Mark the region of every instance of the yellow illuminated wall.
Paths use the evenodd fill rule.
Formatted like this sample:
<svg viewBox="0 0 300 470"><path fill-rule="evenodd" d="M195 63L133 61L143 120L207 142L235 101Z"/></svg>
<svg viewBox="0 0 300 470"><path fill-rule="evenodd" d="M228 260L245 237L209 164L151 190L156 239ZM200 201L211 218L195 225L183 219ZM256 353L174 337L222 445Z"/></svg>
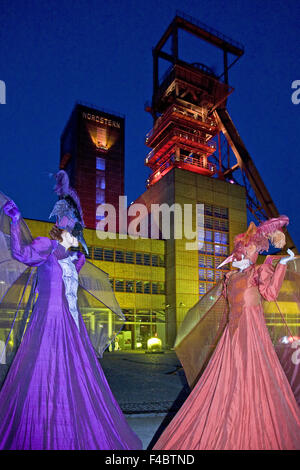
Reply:
<svg viewBox="0 0 300 470"><path fill-rule="evenodd" d="M165 348L165 244L163 240L143 239L118 239L118 233L116 239L99 240L94 229L85 229L84 234L90 255L89 261L108 273L117 299L126 317L127 321L123 330L123 337L127 339L127 344L120 344L125 349L131 349L136 347L137 342L141 342L143 347L147 348L147 340L156 333L161 339ZM53 224L36 220L25 219L33 236L47 236Z"/></svg>
<svg viewBox="0 0 300 470"><path fill-rule="evenodd" d="M228 213L228 229L226 233L228 237L228 252L232 251L234 237L247 229L246 197L244 186L243 187L213 178L190 172L182 169L174 168L159 181L140 196L135 202L144 203L150 212L151 204L161 204L165 202L171 206L176 203L182 207L186 204L202 204L206 207L224 208ZM183 237L182 239L171 239L165 241L166 264L166 297L167 343L170 348L174 345L177 330L187 312L199 299L201 292L202 284L212 285L216 280L215 262L220 260L216 253L212 253L215 274L214 281L202 280L199 271L204 268L199 265L201 253L197 250L186 250L187 239ZM197 230L193 219L193 230ZM211 215L207 215L208 220ZM212 228L213 232L217 231Z"/></svg>

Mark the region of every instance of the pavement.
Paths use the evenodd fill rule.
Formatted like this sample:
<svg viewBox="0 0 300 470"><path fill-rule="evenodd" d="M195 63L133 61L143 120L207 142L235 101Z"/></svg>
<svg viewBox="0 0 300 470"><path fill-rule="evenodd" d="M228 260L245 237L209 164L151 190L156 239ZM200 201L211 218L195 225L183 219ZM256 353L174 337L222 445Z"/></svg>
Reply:
<svg viewBox="0 0 300 470"><path fill-rule="evenodd" d="M183 371L174 351L167 351L159 353L132 352L116 351L112 352L106 352L100 362L112 391L120 406L130 426L143 442L143 449L151 449L160 435L179 409L187 397L190 391Z"/></svg>

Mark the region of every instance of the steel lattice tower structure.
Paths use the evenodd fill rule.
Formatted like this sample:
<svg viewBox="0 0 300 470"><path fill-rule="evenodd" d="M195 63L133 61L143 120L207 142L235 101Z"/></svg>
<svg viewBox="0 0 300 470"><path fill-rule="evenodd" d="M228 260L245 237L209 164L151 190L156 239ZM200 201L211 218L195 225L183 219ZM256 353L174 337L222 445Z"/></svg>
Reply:
<svg viewBox="0 0 300 470"><path fill-rule="evenodd" d="M244 47L230 38L181 12L177 12L175 17L153 50L153 88L152 103L145 103L145 110L151 113L153 120L153 127L146 137L146 145L152 149L147 156L145 162L152 172L147 181L148 188L155 184L174 167L180 168L204 175L218 178L246 187L247 207L250 217L259 222L268 218L277 217L279 213L271 197L226 108L227 99L234 89L228 84L228 70L244 55ZM179 58L179 47L178 33L180 29L193 35L219 49L223 55L223 73L218 76L207 65L200 63L189 63ZM159 80L159 58L170 62L170 66L163 77ZM295 244L287 231L287 247L297 252ZM164 45L171 38L171 54L163 51ZM229 57L234 58L229 65Z"/></svg>

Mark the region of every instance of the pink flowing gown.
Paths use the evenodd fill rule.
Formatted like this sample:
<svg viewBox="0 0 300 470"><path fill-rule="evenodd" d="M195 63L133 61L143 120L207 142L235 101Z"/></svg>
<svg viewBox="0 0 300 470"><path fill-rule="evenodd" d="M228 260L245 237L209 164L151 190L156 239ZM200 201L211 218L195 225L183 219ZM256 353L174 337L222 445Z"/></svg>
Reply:
<svg viewBox="0 0 300 470"><path fill-rule="evenodd" d="M154 450L291 450L300 449L300 411L289 383L276 354L265 323L261 301L262 297L270 302L276 299L284 278L286 266L278 264L275 270L271 265L252 265L242 272L228 272L223 292L229 303L229 319L224 332L204 372L181 408L154 446Z"/></svg>

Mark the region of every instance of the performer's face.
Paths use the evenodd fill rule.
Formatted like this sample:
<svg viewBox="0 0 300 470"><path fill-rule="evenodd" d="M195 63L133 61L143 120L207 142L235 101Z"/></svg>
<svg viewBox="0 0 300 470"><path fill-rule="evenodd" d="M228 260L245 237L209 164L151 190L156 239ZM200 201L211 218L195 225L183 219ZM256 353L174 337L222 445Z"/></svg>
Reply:
<svg viewBox="0 0 300 470"><path fill-rule="evenodd" d="M71 234L67 231L64 231L62 234L63 239L70 245L68 246L78 247L79 245L78 239Z"/></svg>
<svg viewBox="0 0 300 470"><path fill-rule="evenodd" d="M232 266L237 268L241 270L242 270L250 266L251 262L247 257L246 259L242 253L241 258L241 260L234 259L232 263Z"/></svg>

